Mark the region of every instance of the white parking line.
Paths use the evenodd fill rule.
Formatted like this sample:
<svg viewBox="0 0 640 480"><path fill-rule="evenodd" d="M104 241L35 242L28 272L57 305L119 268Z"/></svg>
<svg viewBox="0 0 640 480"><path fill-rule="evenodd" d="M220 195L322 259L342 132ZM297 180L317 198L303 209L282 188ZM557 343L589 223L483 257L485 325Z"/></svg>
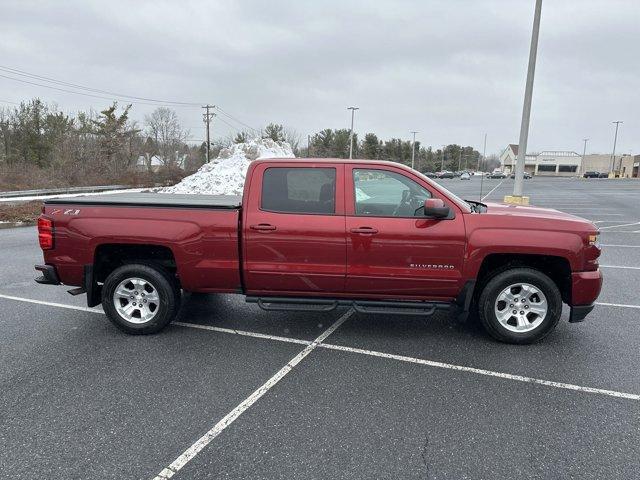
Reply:
<svg viewBox="0 0 640 480"><path fill-rule="evenodd" d="M170 478L181 469L243 413L265 394L326 339L330 335L352 315L353 311L351 309L344 314L330 327L325 331L293 358L273 376L230 412L184 452L166 468L161 471L153 480L161 480Z"/></svg>
<svg viewBox="0 0 640 480"><path fill-rule="evenodd" d="M640 223L640 222L633 222L635 223L630 223L619 225L612 226L600 227L600 230L614 228L629 226L639 225Z"/></svg>
<svg viewBox="0 0 640 480"><path fill-rule="evenodd" d="M23 302L43 305L76 310L102 314L105 314L101 309L77 306L44 301L39 300L0 294L0 298L18 301Z"/></svg>
<svg viewBox="0 0 640 480"><path fill-rule="evenodd" d="M605 265L598 265L602 268L608 268L625 269L640 270L640 267L630 266L623 266Z"/></svg>
<svg viewBox="0 0 640 480"><path fill-rule="evenodd" d="M308 348L312 346L336 350L340 350L367 355L436 367L469 372L489 376L524 382L537 384L583 392L600 394L634 400L640 400L640 395L558 382L470 367L380 352L318 342L318 338L311 342L304 340L288 337L275 336L253 332L182 322L172 322L177 326L245 336L298 344L305 344ZM62 304L0 294L0 298L75 310L89 311L95 313L105 314L102 310L84 308L71 305ZM595 303L600 306L634 309L640 309L640 305L623 304L600 302ZM338 322L344 323L351 311L349 311L320 336L323 340L339 326ZM171 477L161 476L163 472L155 479L165 479ZM330 330L329 334L323 337Z"/></svg>
<svg viewBox="0 0 640 480"><path fill-rule="evenodd" d="M640 245L633 245L615 244L601 244L602 247L619 248L640 248Z"/></svg>
<svg viewBox="0 0 640 480"><path fill-rule="evenodd" d="M596 304L597 305L613 307L629 308L636 309L640 309L640 305L620 304L613 303L599 302L595 302Z"/></svg>
<svg viewBox="0 0 640 480"><path fill-rule="evenodd" d="M320 347L329 349L357 353L382 358L446 369L468 372L488 376L528 383L532 383L564 389L605 395L633 400L640 400L640 395L596 388L582 386L518 375L509 374L482 369L422 359L380 352L350 347L341 346L330 344L322 344Z"/></svg>
<svg viewBox="0 0 640 480"><path fill-rule="evenodd" d="M481 199L481 201L488 197L494 191L502 184L504 180L500 182L491 190L484 196Z"/></svg>
<svg viewBox="0 0 640 480"><path fill-rule="evenodd" d="M306 345L310 345L312 341L305 340L289 337L285 337L246 331L206 325L182 322L172 322L172 325L205 330L213 331L221 333L226 333L270 340Z"/></svg>

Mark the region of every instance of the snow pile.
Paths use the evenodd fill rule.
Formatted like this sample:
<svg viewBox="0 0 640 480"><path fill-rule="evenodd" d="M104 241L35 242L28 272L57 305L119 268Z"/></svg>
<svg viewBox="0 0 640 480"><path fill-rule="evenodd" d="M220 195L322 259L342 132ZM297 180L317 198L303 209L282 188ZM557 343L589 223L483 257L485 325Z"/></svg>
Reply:
<svg viewBox="0 0 640 480"><path fill-rule="evenodd" d="M285 142L276 142L271 139L256 139L243 143L235 144L228 148L223 149L215 160L202 166L196 173L185 178L178 184L158 190L161 193L188 194L242 195L246 173L251 161L264 158L295 158L290 145Z"/></svg>

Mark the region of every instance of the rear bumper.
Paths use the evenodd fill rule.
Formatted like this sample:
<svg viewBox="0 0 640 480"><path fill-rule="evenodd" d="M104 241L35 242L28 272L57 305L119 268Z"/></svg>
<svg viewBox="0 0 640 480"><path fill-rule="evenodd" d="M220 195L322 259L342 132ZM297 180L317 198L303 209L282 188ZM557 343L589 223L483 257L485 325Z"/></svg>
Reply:
<svg viewBox="0 0 640 480"><path fill-rule="evenodd" d="M61 285L55 266L51 265L35 265L35 269L43 274L35 279L36 282L41 284L56 285Z"/></svg>
<svg viewBox="0 0 640 480"><path fill-rule="evenodd" d="M599 269L595 271L577 272L572 273L572 288L570 322L580 322L593 310L596 300L601 290L603 279L601 271Z"/></svg>

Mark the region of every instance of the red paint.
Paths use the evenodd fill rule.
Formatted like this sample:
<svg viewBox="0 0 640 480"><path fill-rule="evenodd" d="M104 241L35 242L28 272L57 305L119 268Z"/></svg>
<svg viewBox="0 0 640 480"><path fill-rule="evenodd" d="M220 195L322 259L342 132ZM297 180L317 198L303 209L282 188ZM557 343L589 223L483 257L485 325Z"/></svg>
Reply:
<svg viewBox="0 0 640 480"><path fill-rule="evenodd" d="M489 204L487 212L477 214L429 179L405 166L388 162L311 159L291 160L255 160L248 170L242 210L98 206L83 206L76 216L53 213L51 206L45 206L43 217L55 223L54 249L44 250L45 262L56 266L61 281L68 285L81 285L84 265L93 264L96 247L105 244L159 245L169 248L175 257L180 280L184 290L199 292L244 292L248 294L393 299L453 300L467 281L476 279L484 259L490 254L518 254L556 256L567 260L571 270L571 304L576 305L592 304L600 292L602 278L597 265L599 248L589 245L588 237L598 231L590 221L553 210L532 207ZM404 176L426 189L432 198L439 199L451 210L448 219L356 215L353 168L381 170ZM278 213L261 209L262 178L266 168L277 167L335 168L335 210L333 214ZM45 221L39 234L47 234Z"/></svg>

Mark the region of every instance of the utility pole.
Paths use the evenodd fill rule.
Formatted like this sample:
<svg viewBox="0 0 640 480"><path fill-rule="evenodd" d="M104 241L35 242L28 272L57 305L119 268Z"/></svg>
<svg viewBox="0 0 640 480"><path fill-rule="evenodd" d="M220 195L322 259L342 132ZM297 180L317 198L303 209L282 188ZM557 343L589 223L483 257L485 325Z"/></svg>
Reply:
<svg viewBox="0 0 640 480"><path fill-rule="evenodd" d="M414 165L415 159L415 138L417 131L412 131L411 133L413 134L412 151L412 158L411 165L412 169L415 169Z"/></svg>
<svg viewBox="0 0 640 480"><path fill-rule="evenodd" d="M480 190L479 201L482 201L483 186L484 172L482 171L479 173L481 174L480 185ZM484 138L484 142L482 160L485 161L486 151L487 137L487 133L485 133ZM478 171L480 168L480 157L478 160Z"/></svg>
<svg viewBox="0 0 640 480"><path fill-rule="evenodd" d="M310 158L310 135L308 135L307 138L307 157Z"/></svg>
<svg viewBox="0 0 640 480"><path fill-rule="evenodd" d="M584 173L584 160L586 153L586 149L587 143L589 139L588 138L584 138L586 139L583 139L584 144L583 147L583 152L581 162L581 172L579 173Z"/></svg>
<svg viewBox="0 0 640 480"><path fill-rule="evenodd" d="M461 164L462 153L462 149L461 147L459 154L458 164L458 168L457 171L460 172Z"/></svg>
<svg viewBox="0 0 640 480"><path fill-rule="evenodd" d="M613 173L615 166L615 155L617 139L619 124L623 123L623 121L613 121L615 122L611 122L616 125L614 138L613 149L611 159L611 166L610 170L612 174Z"/></svg>
<svg viewBox="0 0 640 480"><path fill-rule="evenodd" d="M351 121L350 138L349 155L349 159L352 159L353 145L353 135L354 119L354 115L355 111L359 109L359 107L355 107L351 106L352 107L347 107L347 110L351 110Z"/></svg>
<svg viewBox="0 0 640 480"><path fill-rule="evenodd" d="M528 203L528 198L523 199L523 180L529 128L533 88L536 63L542 0L536 0L528 67L522 116L517 160L516 161L514 190L513 191L513 198L505 197L505 201L509 201L512 203Z"/></svg>
<svg viewBox="0 0 640 480"><path fill-rule="evenodd" d="M442 145L441 158L441 171L444 171L444 150L446 146L447 145Z"/></svg>
<svg viewBox="0 0 640 480"><path fill-rule="evenodd" d="M209 163L210 159L210 123L211 119L215 116L215 113L209 111L215 107L208 104L202 107L207 111L203 115L203 119L206 125L206 162Z"/></svg>

